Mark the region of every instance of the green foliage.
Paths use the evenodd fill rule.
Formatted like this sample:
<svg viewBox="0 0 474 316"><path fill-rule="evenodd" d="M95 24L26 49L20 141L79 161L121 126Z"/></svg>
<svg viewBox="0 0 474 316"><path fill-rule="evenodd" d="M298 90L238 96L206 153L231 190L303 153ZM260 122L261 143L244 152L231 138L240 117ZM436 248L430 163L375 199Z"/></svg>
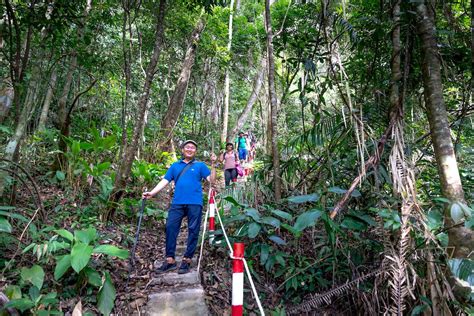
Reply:
<svg viewBox="0 0 474 316"><path fill-rule="evenodd" d="M56 263L54 271L54 279L58 281L66 279L70 280L74 278L79 286L85 279L89 284L98 289L97 301L99 310L106 315L110 314L115 298L115 288L107 271L103 272L102 281L99 272L95 270L96 263L92 264L91 261L96 254L104 254L113 258L123 259L127 259L129 255L128 251L112 245L104 244L99 244L99 237L95 228L90 227L86 229L76 230L72 233L67 230L63 229L54 230L55 234L46 242L42 244L34 243L25 248L23 252L31 251L37 256L37 260L46 263L52 258ZM22 281L31 283L38 289L42 289L45 274L40 265L35 265L30 269L22 268L21 273ZM25 303L23 308L28 309L29 302L25 301L20 301L15 304Z"/></svg>

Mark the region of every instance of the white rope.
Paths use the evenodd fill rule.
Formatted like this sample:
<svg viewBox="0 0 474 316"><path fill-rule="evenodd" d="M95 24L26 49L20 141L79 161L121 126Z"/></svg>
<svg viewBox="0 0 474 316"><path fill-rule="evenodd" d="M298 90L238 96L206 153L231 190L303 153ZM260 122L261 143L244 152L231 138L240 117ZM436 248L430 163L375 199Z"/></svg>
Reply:
<svg viewBox="0 0 474 316"><path fill-rule="evenodd" d="M246 261L245 258L241 257L234 257L233 249L226 233L224 225L220 216L218 207L216 205L216 212L226 240L226 242L230 251L230 258L233 259L242 260L252 289L253 294L259 308L261 315L264 316L265 314L259 298L249 269Z"/></svg>
<svg viewBox="0 0 474 316"><path fill-rule="evenodd" d="M219 221L222 228L223 233L227 244L230 250L232 257L233 255L233 249L231 245L225 230L220 214L218 206L216 204L216 211L218 218Z"/></svg>
<svg viewBox="0 0 474 316"><path fill-rule="evenodd" d="M260 311L261 315L265 315L264 311L257 293L254 283L249 270L247 262L245 258L242 258L250 284L256 301Z"/></svg>
<svg viewBox="0 0 474 316"><path fill-rule="evenodd" d="M204 226L201 241L200 252L198 260L197 272L199 276L199 273L201 260L202 258L203 248L205 237L207 225L207 220L210 207L209 202L206 209L205 218ZM211 190L209 190L209 195L211 192Z"/></svg>

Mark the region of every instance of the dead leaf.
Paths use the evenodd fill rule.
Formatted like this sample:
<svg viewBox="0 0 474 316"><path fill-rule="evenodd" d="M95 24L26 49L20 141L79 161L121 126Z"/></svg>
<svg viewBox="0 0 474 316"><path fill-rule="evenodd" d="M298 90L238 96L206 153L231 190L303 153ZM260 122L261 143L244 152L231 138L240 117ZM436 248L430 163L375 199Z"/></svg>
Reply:
<svg viewBox="0 0 474 316"><path fill-rule="evenodd" d="M72 313L72 316L82 316L82 304L80 299L79 302L76 304Z"/></svg>

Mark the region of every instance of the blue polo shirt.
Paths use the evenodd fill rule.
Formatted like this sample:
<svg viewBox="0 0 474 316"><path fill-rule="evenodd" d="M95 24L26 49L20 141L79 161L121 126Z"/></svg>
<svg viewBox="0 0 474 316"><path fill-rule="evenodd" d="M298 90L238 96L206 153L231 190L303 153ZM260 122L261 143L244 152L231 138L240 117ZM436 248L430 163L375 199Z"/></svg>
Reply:
<svg viewBox="0 0 474 316"><path fill-rule="evenodd" d="M209 176L211 173L209 169L205 163L198 161L194 161L193 165L182 174L175 188L174 196L171 204L192 204L203 205L203 197L201 181ZM163 178L171 182L175 180L181 172L187 165L183 160L179 160L171 165Z"/></svg>

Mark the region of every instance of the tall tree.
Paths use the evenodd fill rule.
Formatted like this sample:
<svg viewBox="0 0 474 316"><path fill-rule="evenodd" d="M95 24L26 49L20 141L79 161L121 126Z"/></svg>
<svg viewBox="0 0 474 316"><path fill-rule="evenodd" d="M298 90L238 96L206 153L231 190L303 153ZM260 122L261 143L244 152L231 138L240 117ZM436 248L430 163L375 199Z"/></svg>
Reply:
<svg viewBox="0 0 474 316"><path fill-rule="evenodd" d="M173 152L172 139L172 133L183 107L184 100L186 95L192 68L194 64L197 46L202 32L204 28L204 21L200 19L191 35L183 62L180 74L177 81L174 91L170 99L167 111L162 121L161 127L164 137L164 141L161 147L163 151Z"/></svg>
<svg viewBox="0 0 474 316"><path fill-rule="evenodd" d="M234 137L242 128L247 120L248 116L252 110L253 107L258 98L263 82L266 66L266 58L262 58L261 64L255 76L252 91L250 96L244 109L240 115L237 121L235 126L232 131L230 137Z"/></svg>
<svg viewBox="0 0 474 316"><path fill-rule="evenodd" d="M138 149L140 139L142 138L142 126L144 123L146 109L150 94L150 90L152 81L156 72L156 68L163 44L164 32L164 21L166 6L166 0L160 0L155 31L155 35L153 52L146 70L146 75L144 84L137 105L137 114L134 126L133 134L130 143L128 144L123 152L122 161L117 172L114 185L114 193L112 196L112 201L118 201L121 197L131 170L132 164ZM102 219L107 221L114 212L107 212Z"/></svg>
<svg viewBox="0 0 474 316"><path fill-rule="evenodd" d="M225 81L225 93L223 117L223 128L221 136L221 143L225 143L227 141L229 108L230 98L230 85L229 68L230 67L226 68ZM233 20L234 0L231 0L230 5L230 9L228 33L228 39L227 52L230 54L232 42L233 26Z"/></svg>
<svg viewBox="0 0 474 316"><path fill-rule="evenodd" d="M441 188L443 195L453 203L466 203L454 150L448 118L445 103L443 97L443 87L441 79L440 63L435 34L435 28L433 20L433 15L429 10L425 2L418 4L416 8L418 19L418 29L421 42L422 58L422 67L424 91L424 97L430 128L434 151L441 183ZM445 211L445 223L447 227L451 227L448 231L449 241L449 246L453 248L453 256L459 258L464 258L473 255L474 245L474 231L463 226L455 226L448 209Z"/></svg>
<svg viewBox="0 0 474 316"><path fill-rule="evenodd" d="M270 0L265 0L265 23L267 46L268 93L270 102L270 107L271 143L274 178L273 184L274 186L274 196L276 201L281 200L281 189L280 166L280 161L278 145L278 135L277 128L278 110L275 83L275 65L273 53L273 34L271 22L270 7Z"/></svg>
<svg viewBox="0 0 474 316"><path fill-rule="evenodd" d="M48 116L50 105L52 101L55 87L56 87L57 77L56 67L54 65L53 67L48 85L46 94L45 98L40 115L38 126L38 131L43 131L45 128L46 123Z"/></svg>

